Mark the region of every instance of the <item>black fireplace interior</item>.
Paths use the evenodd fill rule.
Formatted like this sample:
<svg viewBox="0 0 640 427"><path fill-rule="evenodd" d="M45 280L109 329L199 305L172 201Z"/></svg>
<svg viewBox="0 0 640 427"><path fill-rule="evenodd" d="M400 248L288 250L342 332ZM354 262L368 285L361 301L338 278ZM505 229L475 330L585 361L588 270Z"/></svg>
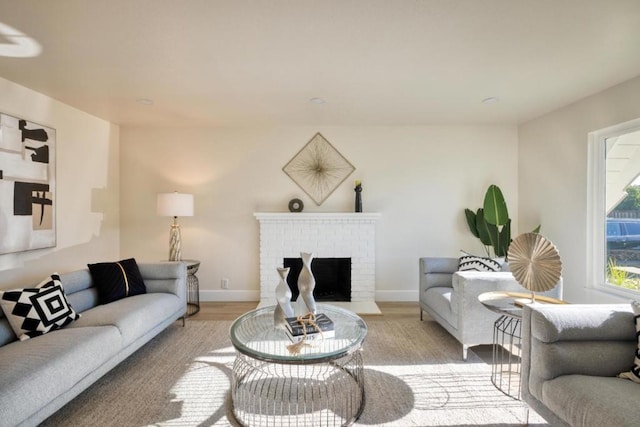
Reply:
<svg viewBox="0 0 640 427"><path fill-rule="evenodd" d="M314 297L316 301L351 301L351 258L313 258L311 265L311 270L315 279L316 283L314 291ZM292 292L292 301L296 301L299 294L297 282L303 264L301 258L284 258L283 266L291 268L287 280L289 286Z"/></svg>

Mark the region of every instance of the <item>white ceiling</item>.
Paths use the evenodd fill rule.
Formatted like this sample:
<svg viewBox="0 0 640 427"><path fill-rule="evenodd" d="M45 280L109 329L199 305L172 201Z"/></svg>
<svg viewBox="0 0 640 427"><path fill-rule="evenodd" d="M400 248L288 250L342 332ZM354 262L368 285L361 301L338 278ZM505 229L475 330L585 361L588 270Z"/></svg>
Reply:
<svg viewBox="0 0 640 427"><path fill-rule="evenodd" d="M518 124L617 84L640 74L640 0L225 0L0 0L0 22L36 40L43 48L37 56L25 58L0 56L0 76L117 124L145 126L381 125L406 125L444 123ZM3 30L0 45L20 41ZM146 106L135 103L137 98L151 98L155 104ZM482 98L499 97L498 103L482 104ZM315 96L327 100L319 106L308 101Z"/></svg>

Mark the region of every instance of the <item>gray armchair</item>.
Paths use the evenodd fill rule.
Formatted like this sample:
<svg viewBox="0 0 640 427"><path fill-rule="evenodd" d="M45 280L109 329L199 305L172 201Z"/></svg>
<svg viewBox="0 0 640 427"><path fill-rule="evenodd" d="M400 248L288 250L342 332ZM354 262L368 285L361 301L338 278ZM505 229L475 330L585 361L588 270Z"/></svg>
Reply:
<svg viewBox="0 0 640 427"><path fill-rule="evenodd" d="M419 259L419 294L420 316L421 321L425 311L462 344L462 359L466 360L469 347L485 344L492 344L494 322L501 316L483 306L478 300L478 296L484 292L497 291L528 292L515 279L509 271L493 272L482 272L470 271L458 272L458 258L425 257ZM562 299L562 279L557 286L551 291L541 294L548 296Z"/></svg>
<svg viewBox="0 0 640 427"><path fill-rule="evenodd" d="M524 307L522 325L522 340L521 391L522 399L553 426L637 426L640 419L640 385L626 379L616 378L617 374L627 371L633 366L637 343L633 312L629 304L599 304L551 305L539 304Z"/></svg>

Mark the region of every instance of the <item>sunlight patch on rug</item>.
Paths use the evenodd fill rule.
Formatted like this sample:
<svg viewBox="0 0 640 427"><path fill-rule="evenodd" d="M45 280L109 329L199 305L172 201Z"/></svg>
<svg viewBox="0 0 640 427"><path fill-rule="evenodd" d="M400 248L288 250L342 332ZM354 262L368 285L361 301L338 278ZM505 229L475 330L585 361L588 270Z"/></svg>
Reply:
<svg viewBox="0 0 640 427"><path fill-rule="evenodd" d="M194 361L190 364L185 373L175 384L171 389L170 393L174 396L168 406L169 413L164 414L163 418L167 418L167 421L158 423L157 425L166 426L179 426L212 425L228 426L230 422L226 421L226 406L231 385L232 368L235 357L234 349L231 347L211 351L207 356L196 357Z"/></svg>
<svg viewBox="0 0 640 427"><path fill-rule="evenodd" d="M525 405L506 396L496 389L490 381L490 371L476 364L474 369L458 364L437 365L367 366L365 373L366 377L367 405L363 414L355 425L416 426L488 425L492 424L513 425L524 423L525 417ZM532 413L531 422L545 422ZM384 393L379 393L379 389L383 389Z"/></svg>

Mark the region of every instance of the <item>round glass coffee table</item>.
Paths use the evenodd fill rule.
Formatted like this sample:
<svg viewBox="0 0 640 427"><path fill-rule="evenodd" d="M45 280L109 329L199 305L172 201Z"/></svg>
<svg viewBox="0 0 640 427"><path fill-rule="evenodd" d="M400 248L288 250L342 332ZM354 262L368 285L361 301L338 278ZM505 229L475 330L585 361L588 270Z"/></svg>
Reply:
<svg viewBox="0 0 640 427"><path fill-rule="evenodd" d="M256 309L244 314L234 321L230 329L231 342L238 352L233 367L231 393L234 416L239 423L248 426L279 426L284 425L307 426L351 425L361 415L365 404L362 346L368 328L361 318L350 311L326 304L317 304L317 312L326 314L334 323L335 336L330 338L318 338L303 346L299 354L292 354L286 347L292 343L283 329L274 326L274 306Z"/></svg>

